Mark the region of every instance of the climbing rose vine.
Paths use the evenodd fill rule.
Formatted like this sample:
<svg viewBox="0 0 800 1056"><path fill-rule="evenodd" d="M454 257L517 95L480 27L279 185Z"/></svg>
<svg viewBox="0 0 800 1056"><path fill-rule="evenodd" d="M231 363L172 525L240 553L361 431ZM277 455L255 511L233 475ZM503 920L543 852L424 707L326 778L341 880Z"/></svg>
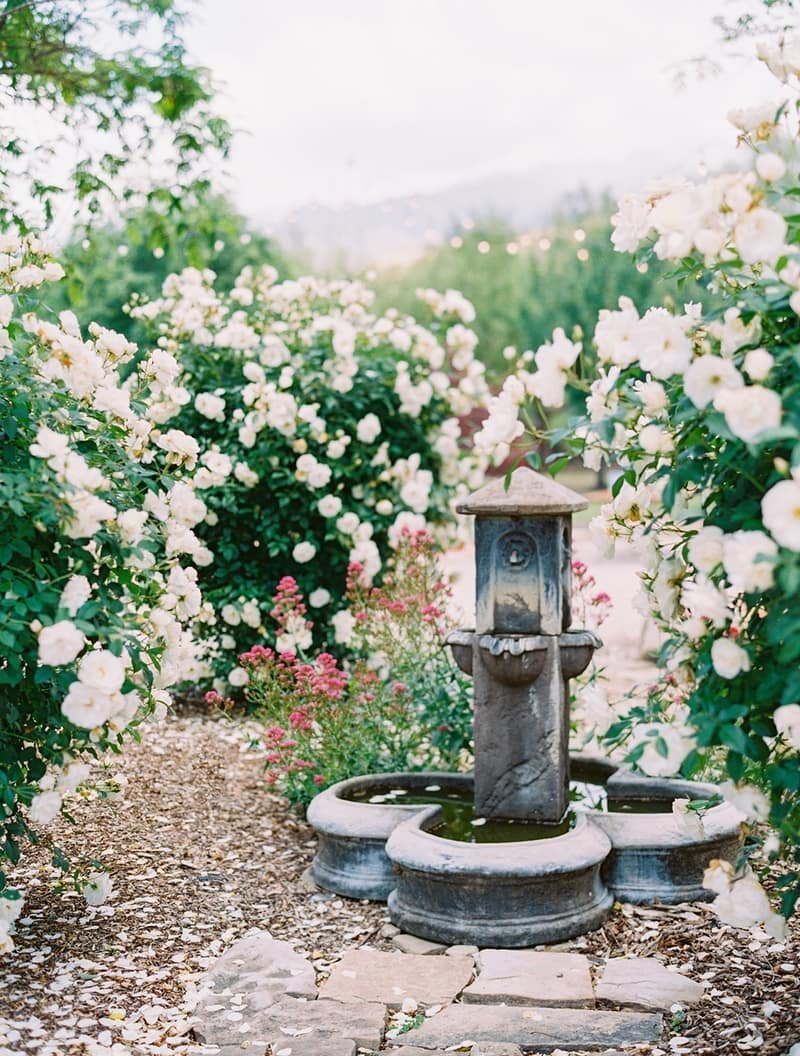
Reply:
<svg viewBox="0 0 800 1056"><path fill-rule="evenodd" d="M369 582L379 574L403 527L452 526L451 499L480 483L486 462L482 455L464 450L459 419L484 403L488 394L481 363L474 358L473 306L456 292L419 291L430 319L428 327L391 309L379 316L369 309L374 295L360 283L306 278L278 283L274 268L244 269L230 291L215 289L213 272L189 269L166 280L161 299L132 307L132 314L149 325L166 378L147 411L150 422L198 437L203 448L191 480L209 508L198 533L205 547L200 578L204 594L213 607L197 628L208 644L209 674L225 675L234 668L234 685L242 685L243 674L235 659L268 625L266 601L283 575L295 577L314 612L315 642L335 648L345 644L346 622L340 613L349 562L360 563Z"/></svg>
<svg viewBox="0 0 800 1056"><path fill-rule="evenodd" d="M629 759L650 774L692 774L719 760L727 772L725 794L749 816L772 825L768 850L795 865L780 881L783 912L791 913L800 894L800 486L800 166L798 41L761 48L760 55L781 83L783 95L770 104L731 113L747 163L734 171L624 199L613 219L615 247L645 263L651 256L674 262L677 275L702 281L722 307L711 312L693 303L674 313L658 306L642 311L624 297L616 309L601 312L594 335L596 370L590 379L575 370L581 349L561 332L535 353L535 370L518 369L507 379L476 442L486 453L504 457L510 443L522 433L527 400L561 408L567 382L587 386L586 415L549 438L582 453L586 467L619 466L611 500L591 527L597 543L610 554L619 539L640 541L646 556L643 601L664 631L662 682L631 703L624 718L609 728L610 741L627 746ZM767 898L743 897L757 881L746 871L735 877L717 868L708 877L720 916L737 924L774 923ZM735 904L756 907L733 914Z"/></svg>
<svg viewBox="0 0 800 1056"><path fill-rule="evenodd" d="M0 857L16 863L27 840L50 842L46 832L70 797L92 784L103 794L119 795L119 783L98 780L91 764L147 715L169 705L168 686L194 673L194 648L186 626L202 609L196 571L186 557L200 553L192 529L206 514L206 506L179 474L193 468L199 450L195 439L174 430L160 431L142 413L160 379L159 356L144 356L123 384L119 367L129 364L137 349L119 334L92 324L84 333L71 311L54 317L39 290L65 274L36 238L4 235L0 241L0 723ZM11 930L23 903L0 870L0 951L12 946ZM109 879L99 871L85 879L75 865L75 881L90 903L97 904L109 893ZM53 847L55 862L67 871L71 864Z"/></svg>

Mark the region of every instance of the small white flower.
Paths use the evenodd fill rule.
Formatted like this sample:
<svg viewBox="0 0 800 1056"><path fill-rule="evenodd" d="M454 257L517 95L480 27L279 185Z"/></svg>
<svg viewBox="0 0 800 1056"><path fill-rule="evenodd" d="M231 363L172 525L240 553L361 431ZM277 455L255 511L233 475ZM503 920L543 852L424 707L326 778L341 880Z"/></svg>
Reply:
<svg viewBox="0 0 800 1056"><path fill-rule="evenodd" d="M292 552L292 556L295 561L299 563L306 563L312 560L316 554L316 547L311 543L307 541L303 541L295 545Z"/></svg>
<svg viewBox="0 0 800 1056"><path fill-rule="evenodd" d="M38 652L40 664L54 666L62 666L73 662L82 650L85 643L85 638L82 632L69 620L63 620L45 627L39 632L38 641Z"/></svg>
<svg viewBox="0 0 800 1056"><path fill-rule="evenodd" d="M792 479L781 481L773 486L763 497L761 507L764 524L779 545L794 551L800 551L800 482Z"/></svg>
<svg viewBox="0 0 800 1056"><path fill-rule="evenodd" d="M757 206L745 214L736 225L734 232L734 243L742 260L746 263L766 263L773 266L784 250L787 228L786 220L778 213L763 206Z"/></svg>
<svg viewBox="0 0 800 1056"><path fill-rule="evenodd" d="M81 888L81 893L89 906L101 906L107 901L111 894L113 889L113 883L108 873L102 872L93 872L88 875L87 881Z"/></svg>
<svg viewBox="0 0 800 1056"><path fill-rule="evenodd" d="M748 443L754 440L766 430L776 428L781 425L782 411L781 397L775 392L758 384L734 389L728 388L719 392L714 399L714 407L725 415L726 424L734 436Z"/></svg>
<svg viewBox="0 0 800 1056"><path fill-rule="evenodd" d="M62 591L59 601L59 607L67 611L70 616L75 616L78 611L88 600L91 595L91 586L87 578L82 575L73 575L68 581Z"/></svg>
<svg viewBox="0 0 800 1056"><path fill-rule="evenodd" d="M309 594L309 602L312 607L319 608L328 604L331 599L331 595L329 591L324 588L317 588Z"/></svg>
<svg viewBox="0 0 800 1056"><path fill-rule="evenodd" d="M711 573L721 562L723 557L724 533L721 528L714 526L703 526L690 540L688 545L689 559L697 570L705 574Z"/></svg>
<svg viewBox="0 0 800 1056"><path fill-rule="evenodd" d="M122 659L116 656L107 649L101 649L86 654L82 659L78 668L78 678L81 683L107 694L117 693L121 688L125 679L125 665Z"/></svg>
<svg viewBox="0 0 800 1056"><path fill-rule="evenodd" d="M743 364L743 368L753 382L758 382L763 381L768 375L774 363L774 357L765 349L759 348L748 351L745 356Z"/></svg>
<svg viewBox="0 0 800 1056"><path fill-rule="evenodd" d="M357 438L360 442L369 444L374 442L381 432L381 423L378 417L374 413L367 414L358 424L356 432Z"/></svg>
<svg viewBox="0 0 800 1056"><path fill-rule="evenodd" d="M730 638L722 637L715 640L711 649L711 658L714 669L721 678L732 679L743 672L749 671L751 667L750 657L746 651Z"/></svg>
<svg viewBox="0 0 800 1056"><path fill-rule="evenodd" d="M774 182L781 179L786 174L786 164L783 158L779 155L773 152L768 152L758 156L756 163L756 170L759 176L767 182Z"/></svg>
<svg viewBox="0 0 800 1056"><path fill-rule="evenodd" d="M228 681L232 686L239 687L246 685L249 681L249 676L246 670L242 667L235 667L230 672L228 676Z"/></svg>
<svg viewBox="0 0 800 1056"><path fill-rule="evenodd" d="M321 498L317 505L318 510L321 515L327 518L338 516L342 508L342 501L338 496L330 495L326 495Z"/></svg>
<svg viewBox="0 0 800 1056"><path fill-rule="evenodd" d="M104 724L114 714L117 709L116 703L109 694L95 687L77 681L72 683L62 704L61 710L65 717L75 725L85 729L94 729Z"/></svg>
<svg viewBox="0 0 800 1056"><path fill-rule="evenodd" d="M751 785L737 786L733 781L728 781L720 785L720 791L723 796L727 800L751 821L768 821L770 810L770 804L768 799L759 789Z"/></svg>
<svg viewBox="0 0 800 1056"><path fill-rule="evenodd" d="M335 641L340 644L346 644L351 640L353 630L355 626L355 619L349 611L345 610L339 610L333 617L331 622L334 628L335 636Z"/></svg>
<svg viewBox="0 0 800 1056"><path fill-rule="evenodd" d="M778 731L795 750L800 751L800 704L789 704L778 707L773 714L773 720Z"/></svg>
<svg viewBox="0 0 800 1056"><path fill-rule="evenodd" d="M32 824L37 825L47 826L53 823L61 810L62 794L54 789L36 794L31 802L29 809L29 817Z"/></svg>

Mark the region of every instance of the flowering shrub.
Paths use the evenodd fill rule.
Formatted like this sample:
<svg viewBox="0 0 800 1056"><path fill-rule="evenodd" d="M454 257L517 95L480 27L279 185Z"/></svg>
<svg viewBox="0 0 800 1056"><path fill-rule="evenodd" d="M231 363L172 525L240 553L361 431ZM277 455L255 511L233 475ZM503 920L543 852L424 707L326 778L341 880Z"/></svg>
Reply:
<svg viewBox="0 0 800 1056"><path fill-rule="evenodd" d="M704 312L701 304L688 304L676 315L658 307L640 313L630 300L622 299L617 310L601 312L594 337L598 367L587 396L587 417L569 427L588 467L597 468L603 459L622 468L609 503L593 526L595 538L610 554L617 539L639 539L648 560L643 578L647 603L666 635L661 657L666 677L610 731L617 741L627 738L632 760L648 773L691 773L711 757L721 758L729 779L724 792L750 816L769 821L778 833L769 845L797 866L800 861L800 348L800 176L798 169L798 40L761 48L760 55L792 97L729 115L752 162L747 168L625 199L613 219L615 248L674 262L677 274L699 278L726 303L720 311ZM506 444L522 431L519 408L528 396L557 407L563 403L563 385L580 350L560 336L536 353L536 372L517 370L506 382L479 441L486 450ZM791 912L800 894L797 868L782 878L784 912ZM715 889L730 902L729 889L715 873ZM764 922L764 900L748 899L761 907L751 922ZM569 441L565 431L550 439Z"/></svg>
<svg viewBox="0 0 800 1056"><path fill-rule="evenodd" d="M42 284L64 274L35 238L2 237L0 244L0 515L0 684L3 702L0 723L0 816L3 858L16 862L24 839L33 839L57 817L65 799L90 779L89 759L119 744L126 730L169 701L168 686L191 673L192 645L185 625L199 613L201 601L194 568L182 563L186 539L207 511L190 486L174 477L178 466L191 468L198 452L188 439L161 433L140 415L157 372L152 356L144 359L125 385L120 383L119 369L137 350L120 335L92 324L86 338L70 311L51 321L36 292ZM10 945L9 930L21 902L0 896L0 948ZM89 885L92 892L108 889L102 877ZM7 881L0 871L0 891Z"/></svg>
<svg viewBox="0 0 800 1056"><path fill-rule="evenodd" d="M285 577L276 589L271 613L278 630L273 648L256 645L239 657L247 679L245 695L267 725L265 737L267 773L270 783L278 784L292 802L305 804L323 787L357 774L435 768L455 769L466 756L471 740L471 685L456 667L445 644L444 616L450 590L440 577L433 540L429 532L403 530L380 587L365 585L361 565L350 564L344 610L339 619L346 617L355 658L344 670L329 653L301 656L294 649L309 650L312 626L301 592L292 577Z"/></svg>
<svg viewBox="0 0 800 1056"><path fill-rule="evenodd" d="M348 563L359 562L367 582L376 576L402 528L448 522L451 498L477 484L485 464L481 456L461 451L459 418L486 399L482 365L474 359L475 335L465 325L475 316L471 305L455 292L419 291L434 318L430 329L391 310L379 317L369 313L372 293L356 282L303 279L278 283L274 268L244 269L230 292L215 291L212 272L189 269L166 280L160 300L134 306L131 313L153 329L163 381L147 412L151 422L195 437L202 450L192 479L209 509L198 531L203 541L201 584L213 610L204 613L199 632L208 640L210 662L215 672L229 671L236 656L257 634L265 635L264 599L281 576L292 573L314 609L317 644L344 643L336 613L344 593Z"/></svg>

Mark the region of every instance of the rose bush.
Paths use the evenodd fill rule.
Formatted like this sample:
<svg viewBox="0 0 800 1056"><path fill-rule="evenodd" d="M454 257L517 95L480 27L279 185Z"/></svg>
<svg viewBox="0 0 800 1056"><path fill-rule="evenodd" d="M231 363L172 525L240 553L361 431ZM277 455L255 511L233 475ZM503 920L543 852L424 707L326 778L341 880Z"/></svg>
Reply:
<svg viewBox="0 0 800 1056"><path fill-rule="evenodd" d="M626 715L609 730L610 740L628 746L628 758L649 774L691 774L718 759L727 771L726 794L752 818L769 821L778 835L770 840L770 851L781 849L791 868L782 879L784 913L791 913L800 895L800 489L800 177L798 166L798 41L761 48L760 56L792 95L768 105L730 114L749 165L699 182L661 187L643 198L626 197L613 219L615 247L645 262L652 256L674 262L676 274L702 281L724 304L719 311L705 312L700 304L686 304L681 313L653 307L642 313L624 297L616 310L601 312L594 335L596 367L587 387L586 416L549 437L583 453L585 465L596 469L604 460L621 468L610 502L592 528L596 539L610 554L617 539L639 539L647 557L644 602L664 630L664 680L630 705ZM488 451L521 433L520 408L531 397L558 408L580 350L559 334L536 353L533 372L521 367L507 379L478 442ZM721 917L736 899L714 873ZM761 908L748 922L777 926L764 909L767 899L750 899Z"/></svg>
<svg viewBox="0 0 800 1056"><path fill-rule="evenodd" d="M196 570L184 561L193 526L206 515L204 504L176 474L192 467L199 451L192 438L160 432L141 414L162 369L157 358L145 357L123 385L119 370L137 351L122 335L92 324L85 336L72 312L52 317L38 295L41 285L64 275L36 238L4 235L0 243L0 676L0 793L1 857L14 863L25 840L40 840L68 797L91 781L91 760L119 747L122 737L146 715L169 704L168 686L192 674L194 650L187 626L201 609ZM10 927L22 903L8 893L0 899L0 947L11 945ZM85 884L76 873L76 882L95 898L109 886L100 874ZM66 870L70 865L56 850L54 859ZM0 871L0 891L7 879Z"/></svg>
<svg viewBox="0 0 800 1056"><path fill-rule="evenodd" d="M373 294L359 283L308 278L278 283L274 268L244 269L229 292L216 291L213 272L189 269L166 280L161 299L132 306L133 316L149 325L158 352L177 368L152 401L147 415L152 423L178 429L200 440L202 451L192 480L209 508L199 533L209 552L202 555L201 584L213 610L198 627L208 644L210 672L228 673L242 650L265 631L265 602L279 578L291 573L315 610L314 633L317 645L347 644L343 621L336 616L345 590L347 564L359 562L367 582L376 576L403 526L451 525L451 499L481 481L485 459L462 450L459 418L487 399L482 365L474 359L475 336L468 327L475 310L459 293L420 292L433 318L429 328L391 310L378 317L368 310ZM244 683L244 672L236 668L233 685Z"/></svg>

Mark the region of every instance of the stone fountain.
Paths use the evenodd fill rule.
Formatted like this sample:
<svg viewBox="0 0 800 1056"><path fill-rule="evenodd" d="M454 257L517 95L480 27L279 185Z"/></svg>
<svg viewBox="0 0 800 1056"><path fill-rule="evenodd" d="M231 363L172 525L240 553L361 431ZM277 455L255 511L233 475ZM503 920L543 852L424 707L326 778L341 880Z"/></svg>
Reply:
<svg viewBox="0 0 800 1056"><path fill-rule="evenodd" d="M513 947L560 941L600 926L617 896L633 901L678 901L709 896L702 888L702 873L710 858L736 858L741 843L741 816L726 802L707 810L703 835L691 835L679 827L670 810L673 798L708 799L716 790L704 784L645 779L610 761L569 756L569 681L583 672L602 643L591 631L571 628L572 515L587 505L581 496L526 468L518 468L507 485L498 478L461 503L457 511L476 516L476 628L454 632L448 640L458 666L474 679L474 775L420 774L371 775L342 782L320 794L310 805L308 817L320 837L312 874L320 885L353 897L387 898L392 921L410 933L441 942ZM598 791L597 798L571 803L571 780Z"/></svg>

